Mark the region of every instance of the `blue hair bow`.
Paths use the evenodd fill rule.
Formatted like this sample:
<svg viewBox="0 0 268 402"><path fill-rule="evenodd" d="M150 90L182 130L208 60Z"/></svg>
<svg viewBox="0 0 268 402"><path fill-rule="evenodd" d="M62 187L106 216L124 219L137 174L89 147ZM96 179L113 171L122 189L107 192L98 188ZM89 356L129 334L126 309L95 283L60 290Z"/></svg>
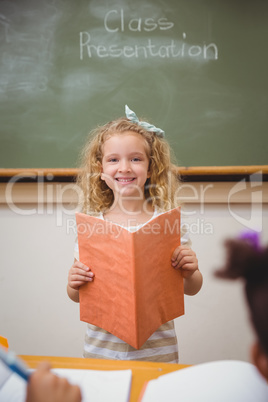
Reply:
<svg viewBox="0 0 268 402"><path fill-rule="evenodd" d="M131 110L129 108L126 104L125 106L125 113L127 118L134 123L135 123L142 127L146 130L152 132L153 132L160 137L164 137L165 133L162 129L158 128L151 124L143 121L139 121L139 120L135 113Z"/></svg>

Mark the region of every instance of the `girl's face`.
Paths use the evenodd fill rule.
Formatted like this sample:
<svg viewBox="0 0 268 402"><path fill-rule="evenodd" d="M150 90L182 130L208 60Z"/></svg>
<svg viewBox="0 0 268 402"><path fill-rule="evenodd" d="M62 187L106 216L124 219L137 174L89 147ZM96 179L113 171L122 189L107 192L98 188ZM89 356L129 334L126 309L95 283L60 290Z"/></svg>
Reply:
<svg viewBox="0 0 268 402"><path fill-rule="evenodd" d="M103 145L102 172L101 177L112 190L115 195L126 196L141 195L144 199L144 186L147 179L150 175L148 170L149 166L149 160L146 151L148 145L144 138L139 134L129 131L123 133L115 134L108 138Z"/></svg>

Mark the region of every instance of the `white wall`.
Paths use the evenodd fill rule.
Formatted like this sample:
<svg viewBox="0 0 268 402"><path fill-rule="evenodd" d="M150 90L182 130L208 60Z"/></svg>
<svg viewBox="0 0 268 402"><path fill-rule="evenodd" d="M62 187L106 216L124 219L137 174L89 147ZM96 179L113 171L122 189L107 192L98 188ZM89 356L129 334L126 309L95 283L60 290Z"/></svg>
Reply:
<svg viewBox="0 0 268 402"><path fill-rule="evenodd" d="M68 271L73 261L73 247L74 237L73 233L68 234L66 230L68 216L63 215L63 224L57 227L57 214L55 210L52 215L46 213L32 216L19 215L2 206L0 210L1 218L1 225L0 229L2 262L0 280L0 333L8 339L11 348L20 354L54 355L61 356L81 356L85 325L79 321L79 306L67 297L66 288ZM27 205L27 208L33 208L37 205Z"/></svg>
<svg viewBox="0 0 268 402"><path fill-rule="evenodd" d="M81 357L82 353L85 324L79 321L79 306L68 299L66 289L68 271L73 261L73 245L75 234L71 228L74 222L74 209L67 210L65 205L48 203L39 204L28 201L16 202L10 207L3 200L4 189L2 186L2 205L0 202L0 231L1 253L0 282L0 335L8 337L10 348L20 354ZM191 364L220 359L234 359L249 360L249 346L254 337L249 323L241 284L217 279L213 277L214 270L222 265L224 253L223 241L226 237L235 236L245 228L245 221L250 226L255 217L252 213L252 205L246 202L232 204L214 202L196 200L186 203L187 217L194 249L198 255L200 268L204 276L204 285L198 296L185 296L185 316L176 319L176 329L178 334L181 363ZM262 240L267 243L268 239L268 203L259 204L259 214L256 219L260 216L263 229ZM39 212L33 210L39 208Z"/></svg>
<svg viewBox="0 0 268 402"><path fill-rule="evenodd" d="M237 236L245 228L231 216L227 206L223 204L207 205L204 214L199 214L192 220L197 224L201 219L207 229L211 224L212 234L199 233L191 235L193 243L192 247L198 255L200 269L203 273L204 281L201 291L196 296L185 296L185 316L176 320L176 326L180 348L180 362L192 364L213 360L226 359L237 359L250 361L249 348L253 340L253 332L249 323L247 307L245 302L242 283L219 279L214 277L214 271L223 266L224 256L224 248L223 243L225 238ZM249 206L239 205L245 216L248 215ZM268 228L268 215L265 209L264 223ZM198 225L192 227L193 231L198 229Z"/></svg>

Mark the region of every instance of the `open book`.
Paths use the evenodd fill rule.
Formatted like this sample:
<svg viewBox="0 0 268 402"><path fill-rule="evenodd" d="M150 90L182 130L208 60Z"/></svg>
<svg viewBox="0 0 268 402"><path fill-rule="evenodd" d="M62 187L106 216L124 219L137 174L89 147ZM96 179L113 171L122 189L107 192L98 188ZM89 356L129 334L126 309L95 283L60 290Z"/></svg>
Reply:
<svg viewBox="0 0 268 402"><path fill-rule="evenodd" d="M160 402L164 401L175 402L179 401L188 402L268 402L268 384L252 364L244 361L228 360L224 360L205 363L183 369L161 376L154 380L148 382L140 396L139 402Z"/></svg>
<svg viewBox="0 0 268 402"><path fill-rule="evenodd" d="M58 376L67 378L70 383L79 386L82 394L82 402L88 402L92 401L97 402L109 401L114 402L128 402L130 396L132 377L132 370L108 370L104 371L100 370L64 369L53 369L52 372ZM10 373L8 378L0 386L0 402L26 402L27 383L15 373ZM0 361L0 378L2 373L1 371L2 367Z"/></svg>
<svg viewBox="0 0 268 402"><path fill-rule="evenodd" d="M180 243L180 209L177 208L157 216L149 221L135 232L131 232L121 226L99 218L80 213L76 214L79 251L79 260L91 268L95 275L94 281L81 286L79 290L81 320L93 324L106 330L138 350L150 336L164 323L184 314L184 299L183 280L180 270L175 270L171 264L171 258L174 250Z"/></svg>

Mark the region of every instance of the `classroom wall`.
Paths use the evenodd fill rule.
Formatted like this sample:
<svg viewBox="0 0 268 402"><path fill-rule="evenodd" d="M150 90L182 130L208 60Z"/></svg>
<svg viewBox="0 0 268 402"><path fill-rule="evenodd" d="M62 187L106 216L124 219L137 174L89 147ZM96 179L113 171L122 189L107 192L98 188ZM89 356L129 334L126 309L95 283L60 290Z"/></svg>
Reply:
<svg viewBox="0 0 268 402"><path fill-rule="evenodd" d="M0 334L8 338L11 349L21 354L68 356L81 357L82 353L85 324L79 321L79 306L67 298L66 289L68 271L73 262L74 224L74 216L76 197L72 193L71 184L65 184L66 191L54 184L44 190L33 185L34 190L29 191L29 184L23 182L17 191L7 193L5 184L0 186L0 229L1 253L0 286ZM204 276L204 285L198 296L185 296L185 315L176 320L181 363L191 364L220 359L234 359L249 360L249 346L253 339L253 333L249 323L241 284L217 279L213 277L214 270L222 264L224 254L223 241L226 237L235 236L247 227L262 229L262 240L268 243L268 213L267 188L258 183L250 188L246 197L242 196L233 203L230 194L235 194L237 183L198 183L194 185L189 183L185 187L185 218L189 227L194 249L197 253L201 270ZM73 207L68 201L75 200ZM65 197L64 203L59 201Z"/></svg>

